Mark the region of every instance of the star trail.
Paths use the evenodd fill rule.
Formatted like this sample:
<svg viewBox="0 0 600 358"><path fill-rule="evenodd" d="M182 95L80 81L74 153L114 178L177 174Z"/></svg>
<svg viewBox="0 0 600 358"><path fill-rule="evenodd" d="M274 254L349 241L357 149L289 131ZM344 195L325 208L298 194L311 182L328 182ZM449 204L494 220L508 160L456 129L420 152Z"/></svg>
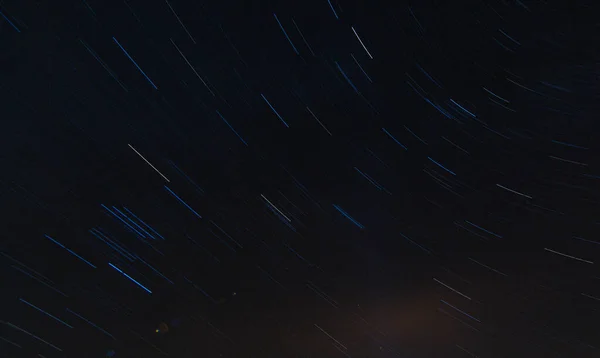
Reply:
<svg viewBox="0 0 600 358"><path fill-rule="evenodd" d="M600 239L600 125L600 53L593 40L600 34L600 23L593 2L507 1L502 0L418 1L273 0L243 1L133 0L17 1L0 1L0 91L1 95L0 170L0 357L274 357L431 358L600 357Z"/></svg>

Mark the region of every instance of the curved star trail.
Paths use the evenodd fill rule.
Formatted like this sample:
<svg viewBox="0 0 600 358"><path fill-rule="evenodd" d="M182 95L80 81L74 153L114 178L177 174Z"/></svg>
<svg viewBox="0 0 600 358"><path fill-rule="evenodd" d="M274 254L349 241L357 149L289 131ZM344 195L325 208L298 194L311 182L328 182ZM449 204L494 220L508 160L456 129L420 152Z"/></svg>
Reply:
<svg viewBox="0 0 600 358"><path fill-rule="evenodd" d="M599 31L593 2L555 4L547 1L360 1L322 0L294 1L84 0L67 2L2 2L0 8L2 125L0 132L2 237L0 241L0 356L15 357L403 357L418 358L441 357L600 357L600 222L599 49L587 40Z"/></svg>

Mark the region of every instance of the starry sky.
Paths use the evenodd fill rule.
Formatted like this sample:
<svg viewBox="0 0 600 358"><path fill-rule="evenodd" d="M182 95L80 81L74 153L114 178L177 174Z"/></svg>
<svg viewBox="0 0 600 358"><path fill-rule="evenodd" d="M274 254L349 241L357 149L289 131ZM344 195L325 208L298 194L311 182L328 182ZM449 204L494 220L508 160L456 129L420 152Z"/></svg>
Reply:
<svg viewBox="0 0 600 358"><path fill-rule="evenodd" d="M591 3L535 0L385 1L318 0L292 1L78 0L62 1L0 1L0 161L0 357L358 357L459 357L598 357L600 337L600 217L599 103L600 53L594 43L600 24Z"/></svg>

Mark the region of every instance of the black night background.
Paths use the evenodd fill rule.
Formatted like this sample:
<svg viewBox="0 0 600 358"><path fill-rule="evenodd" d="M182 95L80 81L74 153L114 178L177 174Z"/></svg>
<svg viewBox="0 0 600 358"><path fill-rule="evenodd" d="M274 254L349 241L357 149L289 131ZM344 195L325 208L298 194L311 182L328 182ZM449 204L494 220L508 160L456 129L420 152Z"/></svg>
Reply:
<svg viewBox="0 0 600 358"><path fill-rule="evenodd" d="M0 357L423 357L598 357L600 306L600 134L600 55L597 44L600 26L594 2L529 0L391 1L312 0L298 1L82 0L52 1L0 0L0 236Z"/></svg>

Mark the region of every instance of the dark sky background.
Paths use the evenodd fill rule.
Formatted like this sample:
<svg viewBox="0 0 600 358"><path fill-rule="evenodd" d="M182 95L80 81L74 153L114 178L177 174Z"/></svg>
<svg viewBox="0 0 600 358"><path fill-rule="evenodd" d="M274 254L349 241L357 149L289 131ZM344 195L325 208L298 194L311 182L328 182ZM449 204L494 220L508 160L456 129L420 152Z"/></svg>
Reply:
<svg viewBox="0 0 600 358"><path fill-rule="evenodd" d="M535 0L423 1L359 1L339 0L263 1L108 0L34 1L0 1L0 221L0 357L9 357L437 357L600 357L600 238L599 99L600 60L597 43L600 23L592 4Z"/></svg>

